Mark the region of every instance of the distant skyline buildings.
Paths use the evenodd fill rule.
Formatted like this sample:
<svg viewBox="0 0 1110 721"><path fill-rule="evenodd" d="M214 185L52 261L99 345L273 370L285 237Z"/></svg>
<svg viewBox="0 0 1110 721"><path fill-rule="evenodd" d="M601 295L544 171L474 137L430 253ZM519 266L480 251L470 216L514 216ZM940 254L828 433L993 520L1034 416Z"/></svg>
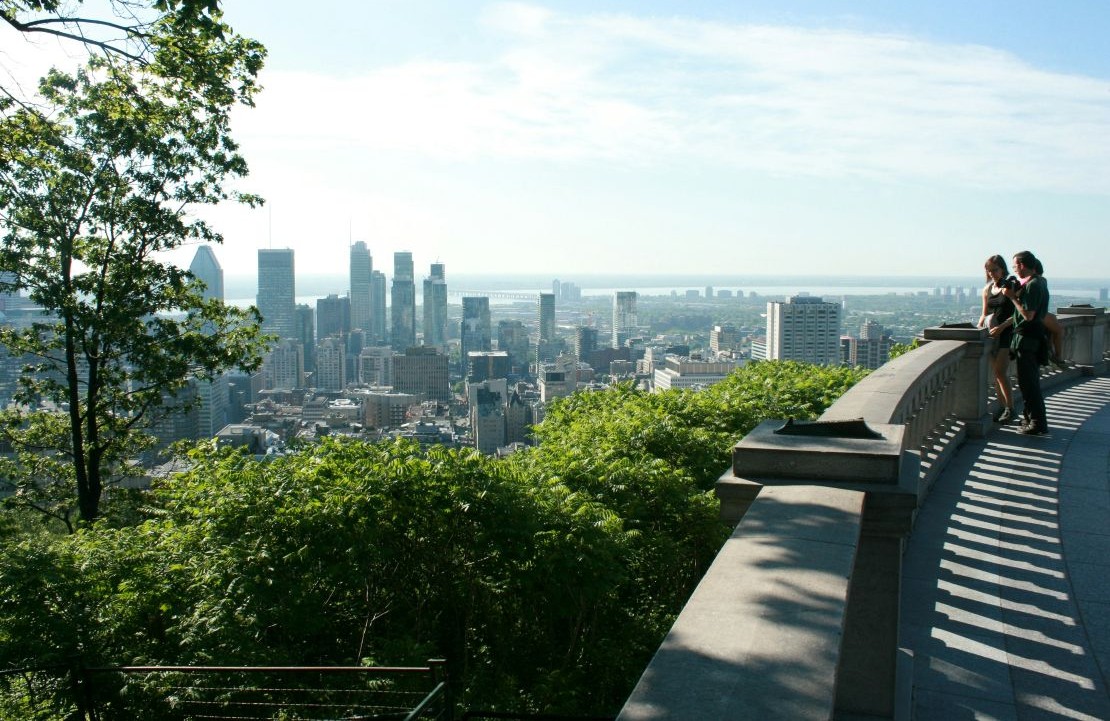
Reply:
<svg viewBox="0 0 1110 721"><path fill-rule="evenodd" d="M262 318L261 328L264 332L276 334L280 338L292 338L296 336L295 317L295 274L294 253L293 249L259 249L258 254L258 289L256 303Z"/></svg>
<svg viewBox="0 0 1110 721"><path fill-rule="evenodd" d="M199 280L206 285L202 295L206 299L224 300L224 279L223 270L211 247L207 245L201 245L197 249L188 270Z"/></svg>
<svg viewBox="0 0 1110 721"><path fill-rule="evenodd" d="M431 263L429 276L424 280L422 304L423 310L423 345L428 346L444 346L447 341L447 307L448 303L447 288L444 263Z"/></svg>
<svg viewBox="0 0 1110 721"><path fill-rule="evenodd" d="M394 273L391 289L391 324L390 333L391 347L395 350L401 352L416 346L416 301L414 267L412 253L407 251L399 251L394 254Z"/></svg>
<svg viewBox="0 0 1110 721"><path fill-rule="evenodd" d="M638 332L637 311L636 307L638 295L636 291L619 291L614 294L612 321L612 347L617 348L622 348L627 340Z"/></svg>
<svg viewBox="0 0 1110 721"><path fill-rule="evenodd" d="M467 375L468 371L469 353L490 351L492 347L492 328L489 301L489 297L463 297L462 302L462 317L460 325L460 333L461 343L460 348L463 376Z"/></svg>
<svg viewBox="0 0 1110 721"><path fill-rule="evenodd" d="M841 306L837 303L825 302L821 297L798 295L789 297L787 302L772 301L767 304L766 323L766 358L776 360L793 360L822 365L838 365L841 361L840 335L841 323Z"/></svg>
<svg viewBox="0 0 1110 721"><path fill-rule="evenodd" d="M365 241L358 241L351 245L349 264L349 290L351 321L351 327L369 331L371 327L372 305L371 279L373 270L372 257Z"/></svg>

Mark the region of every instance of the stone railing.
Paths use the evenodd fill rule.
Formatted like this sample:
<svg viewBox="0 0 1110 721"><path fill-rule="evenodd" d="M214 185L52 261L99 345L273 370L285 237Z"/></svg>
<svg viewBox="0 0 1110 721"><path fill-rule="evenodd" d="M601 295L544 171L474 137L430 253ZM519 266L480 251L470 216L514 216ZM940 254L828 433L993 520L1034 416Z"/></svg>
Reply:
<svg viewBox="0 0 1110 721"><path fill-rule="evenodd" d="M836 717L905 718L908 711L912 658L898 648L898 618L902 551L920 503L954 451L967 438L990 433L993 396L987 331L975 328L931 328L924 332L925 344L876 370L829 408L815 424L788 424L781 420L766 420L734 447L732 467L716 484L722 518L737 525L649 664L617 721L732 719L827 719ZM1105 374L1110 356L1110 317L1102 308L1058 308L1069 368L1044 370L1043 383L1049 386L1081 375Z"/></svg>

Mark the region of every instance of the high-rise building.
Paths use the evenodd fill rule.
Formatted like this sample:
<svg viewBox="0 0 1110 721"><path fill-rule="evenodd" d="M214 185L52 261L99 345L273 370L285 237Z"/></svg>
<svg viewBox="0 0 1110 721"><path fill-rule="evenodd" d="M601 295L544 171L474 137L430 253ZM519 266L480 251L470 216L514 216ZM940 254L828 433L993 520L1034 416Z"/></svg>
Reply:
<svg viewBox="0 0 1110 721"><path fill-rule="evenodd" d="M556 346L555 293L542 293L539 296L538 311L537 362L540 363L553 361L559 351Z"/></svg>
<svg viewBox="0 0 1110 721"><path fill-rule="evenodd" d="M370 336L371 341L375 343L385 343L387 338L386 327L387 295L387 285L386 276L381 271L373 270L371 277L371 307Z"/></svg>
<svg viewBox="0 0 1110 721"><path fill-rule="evenodd" d="M498 324L498 349L509 352L512 374L525 376L530 359L530 341L526 326L519 320L501 320Z"/></svg>
<svg viewBox="0 0 1110 721"><path fill-rule="evenodd" d="M303 346L297 341L291 338L285 338L276 342L264 359L262 367L262 373L263 389L285 389L289 390L304 387L304 377Z"/></svg>
<svg viewBox="0 0 1110 721"><path fill-rule="evenodd" d="M391 291L391 345L395 350L402 352L416 345L415 310L415 285L412 252L401 251L394 254L394 273Z"/></svg>
<svg viewBox="0 0 1110 721"><path fill-rule="evenodd" d="M638 296L636 291L619 291L614 295L612 330L612 347L617 348L623 347L626 341L637 333L638 329L636 306Z"/></svg>
<svg viewBox="0 0 1110 721"><path fill-rule="evenodd" d="M373 270L371 254L365 242L360 241L353 244L350 249L350 263L349 267L350 279L349 297L350 301L351 327L367 331L371 330L372 304L371 279Z"/></svg>
<svg viewBox="0 0 1110 721"><path fill-rule="evenodd" d="M314 309L306 304L296 304L295 309L295 333L294 338L299 341L304 349L304 368L306 372L315 372L315 348L316 342Z"/></svg>
<svg viewBox="0 0 1110 721"><path fill-rule="evenodd" d="M447 403L451 398L448 361L447 356L436 352L435 348L417 347L409 347L403 355L398 354L393 357L393 386L395 391L421 395L427 399Z"/></svg>
<svg viewBox="0 0 1110 721"><path fill-rule="evenodd" d="M316 349L317 363L317 368L315 376L315 387L322 391L340 391L346 387L346 347L343 338L332 336L321 339Z"/></svg>
<svg viewBox="0 0 1110 721"><path fill-rule="evenodd" d="M499 447L505 445L506 429L504 408L505 404L501 393L490 389L487 382L472 388L470 402L470 423L475 446L479 452L488 455L495 453Z"/></svg>
<svg viewBox="0 0 1110 721"><path fill-rule="evenodd" d="M392 386L393 350L386 346L368 346L362 348L359 355L359 369L358 378L360 383L372 386Z"/></svg>
<svg viewBox="0 0 1110 721"><path fill-rule="evenodd" d="M197 249L189 268L190 272L199 280L206 285L202 295L206 299L224 300L224 279L222 269L211 247L207 245L201 245Z"/></svg>
<svg viewBox="0 0 1110 721"><path fill-rule="evenodd" d="M470 383L477 383L492 379L507 379L511 372L511 364L509 354L505 351L472 351L467 353L467 371L466 380Z"/></svg>
<svg viewBox="0 0 1110 721"><path fill-rule="evenodd" d="M280 338L295 338L295 286L294 253L293 249L258 249L258 281L257 306L262 316L261 328L264 332L276 334Z"/></svg>
<svg viewBox="0 0 1110 721"><path fill-rule="evenodd" d="M462 319L460 325L462 376L466 376L468 372L468 354L474 352L490 351L492 347L492 330L488 297L463 297L462 302Z"/></svg>
<svg viewBox="0 0 1110 721"><path fill-rule="evenodd" d="M598 337L598 332L596 328L584 326L575 327L574 352L575 357L580 361L585 361L587 357L597 349Z"/></svg>
<svg viewBox="0 0 1110 721"><path fill-rule="evenodd" d="M345 296L341 297L335 294L331 294L326 297L317 299L316 304L316 336L321 339L333 336L346 336L351 328L350 316L351 312L349 297Z"/></svg>
<svg viewBox="0 0 1110 721"><path fill-rule="evenodd" d="M447 339L447 286L445 276L445 266L441 263L432 263L430 269L430 276L424 280L423 291L423 345L428 346L443 346Z"/></svg>
<svg viewBox="0 0 1110 721"><path fill-rule="evenodd" d="M827 303L817 296L792 296L785 302L769 302L767 306L767 358L799 361L825 365L837 365L840 361L840 305L836 303Z"/></svg>
<svg viewBox="0 0 1110 721"><path fill-rule="evenodd" d="M736 351L740 349L742 342L742 337L739 331L734 325L726 323L714 326L710 334L710 349L715 354L721 354Z"/></svg>

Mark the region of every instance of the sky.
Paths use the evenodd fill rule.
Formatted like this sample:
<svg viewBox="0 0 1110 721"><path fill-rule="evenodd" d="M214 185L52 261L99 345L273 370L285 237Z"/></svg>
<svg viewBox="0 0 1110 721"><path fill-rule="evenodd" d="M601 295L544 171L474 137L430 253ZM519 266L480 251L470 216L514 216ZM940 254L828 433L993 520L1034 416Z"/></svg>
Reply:
<svg viewBox="0 0 1110 721"><path fill-rule="evenodd" d="M1110 279L1110 55L1101 46L1110 29L1110 4L1097 0L933 0L929 2L816 0L471 2L462 0L225 0L226 19L238 32L264 42L269 53L256 108L236 111L233 128L252 173L240 186L267 199L264 209L222 208L205 213L226 236L216 253L228 274L252 274L258 248L295 248L297 273L346 273L349 243L367 241L376 267L391 275L393 251L411 250L420 276L431 262L443 262L450 273L545 273L564 278L613 272L754 275L978 276L985 257L1030 249L1043 259L1049 277Z"/></svg>

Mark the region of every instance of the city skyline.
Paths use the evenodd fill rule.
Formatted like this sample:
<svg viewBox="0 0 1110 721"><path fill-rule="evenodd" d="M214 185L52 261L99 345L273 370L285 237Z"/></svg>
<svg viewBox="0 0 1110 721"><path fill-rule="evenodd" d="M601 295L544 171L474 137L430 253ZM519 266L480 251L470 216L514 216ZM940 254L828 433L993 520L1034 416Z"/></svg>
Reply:
<svg viewBox="0 0 1110 721"><path fill-rule="evenodd" d="M306 274L337 271L353 242L363 241L383 265L398 250L451 267L453 274L520 271L539 263L555 276L602 271L708 273L721 268L757 274L971 275L988 255L1031 249L1044 259L1049 277L1109 278L1110 257L1102 251L1110 216L1110 60L1102 49L1110 5L1071 0L1050 4L1030 0L920 3L760 0L742 3L606 0L523 3L337 2L315 10L314 23L304 23L304 6L282 1L236 0L223 8L233 28L266 44L269 55L256 108L235 113L235 135L253 171L241 186L268 199L264 209L224 208L206 215L226 236L224 268L250 268L257 249L299 249ZM13 57L55 47L48 41L7 43ZM187 267L191 249L173 260Z"/></svg>

